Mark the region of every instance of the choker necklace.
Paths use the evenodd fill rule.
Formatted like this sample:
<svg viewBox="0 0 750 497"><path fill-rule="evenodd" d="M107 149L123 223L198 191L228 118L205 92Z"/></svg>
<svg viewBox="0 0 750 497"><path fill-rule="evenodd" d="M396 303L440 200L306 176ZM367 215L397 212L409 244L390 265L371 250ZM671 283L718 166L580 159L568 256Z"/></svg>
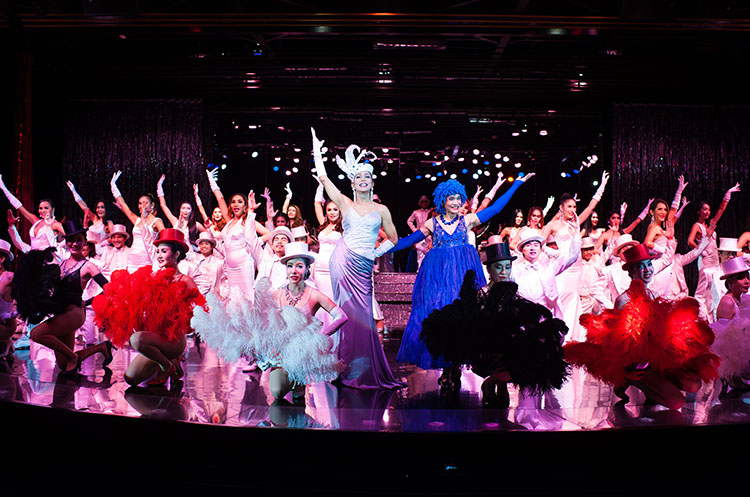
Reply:
<svg viewBox="0 0 750 497"><path fill-rule="evenodd" d="M294 306L300 301L305 292L306 287L305 289L304 287L302 291L298 296L293 296L289 290L288 285L286 288L286 293L285 297L289 305Z"/></svg>
<svg viewBox="0 0 750 497"><path fill-rule="evenodd" d="M441 223L445 225L445 226L449 226L453 224L458 221L459 216L457 214L450 222L445 220L445 219L442 213L440 216Z"/></svg>

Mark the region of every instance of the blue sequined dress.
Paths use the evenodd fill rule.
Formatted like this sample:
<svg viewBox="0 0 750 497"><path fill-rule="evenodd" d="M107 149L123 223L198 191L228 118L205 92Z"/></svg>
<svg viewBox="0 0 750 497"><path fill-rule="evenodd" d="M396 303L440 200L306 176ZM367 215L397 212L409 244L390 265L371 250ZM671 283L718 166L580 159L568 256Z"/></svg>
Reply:
<svg viewBox="0 0 750 497"><path fill-rule="evenodd" d="M451 303L458 297L466 272L471 269L478 275L477 285L484 286L486 282L477 250L468 241L468 230L462 215L457 220L458 225L449 235L435 217L432 249L427 253L418 271L412 294L412 311L403 335L400 349L397 356L398 361L412 363L424 369L435 369L449 367L449 363L438 357L431 356L420 336L423 320L434 310L439 309Z"/></svg>

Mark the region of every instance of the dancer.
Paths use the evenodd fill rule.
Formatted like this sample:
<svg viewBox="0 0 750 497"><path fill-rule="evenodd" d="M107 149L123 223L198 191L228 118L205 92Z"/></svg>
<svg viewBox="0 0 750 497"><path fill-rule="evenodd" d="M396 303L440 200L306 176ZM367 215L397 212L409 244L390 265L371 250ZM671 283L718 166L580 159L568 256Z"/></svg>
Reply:
<svg viewBox="0 0 750 497"><path fill-rule="evenodd" d="M254 356L262 369L269 370L269 383L273 397L280 399L293 389L295 400L303 399L304 385L314 382L329 381L337 378L344 366L332 351L330 335L336 332L348 319L346 314L322 293L307 285L305 281L310 275L310 264L316 259L304 242L292 242L285 246L286 252L283 258L288 276L286 284L275 291L271 291L270 280L262 277L257 283L252 302L245 299L229 299L223 302L212 294L208 294L208 309L196 307L192 321L193 325L207 345L215 349L220 357L231 362L242 356ZM332 315L331 323L325 326L311 317L321 307Z"/></svg>
<svg viewBox="0 0 750 497"><path fill-rule="evenodd" d="M394 379L374 324L372 305L373 295L373 267L374 259L387 252L397 240L397 233L387 206L372 201L373 185L371 162L376 159L375 153L363 151L355 145L348 146L344 160L337 156L337 164L349 178L353 192L353 199L348 198L340 192L327 175L322 157L322 141L318 139L312 129L313 155L317 174L323 184L328 197L340 208L342 215L343 235L330 258L330 269L335 300L350 319L341 329L339 356L348 366L341 376L342 383L347 386L366 389L383 388L400 388L402 383ZM381 225L389 238L374 251L375 242ZM362 162L366 157L370 162ZM355 150L359 155L355 157Z"/></svg>
<svg viewBox="0 0 750 497"><path fill-rule="evenodd" d="M330 269L330 259L337 244L342 237L343 230L340 209L333 201L325 201L323 194L324 186L320 182L316 191L314 208L319 225L317 238L318 242L318 254L315 263L312 267L312 276L318 288L323 294L332 299L334 298ZM326 324L328 314L319 311L315 316Z"/></svg>
<svg viewBox="0 0 750 497"><path fill-rule="evenodd" d="M292 232L287 226L280 226L271 231L267 245L263 247L259 239L251 233L248 242L250 253L257 267L256 283L260 278L268 278L271 282L273 289L277 288L285 283L287 279L286 269L282 259L285 253L285 246L289 243L295 241Z"/></svg>
<svg viewBox="0 0 750 497"><path fill-rule="evenodd" d="M650 206L654 199L650 198L641 212L631 224L621 230L621 224L624 219L625 212L627 211L627 203L623 202L620 207L619 213L614 211L609 211L607 218L608 227L595 243L595 248L598 252L605 243L609 249L610 243L618 238L623 234L629 234L645 219L649 212Z"/></svg>
<svg viewBox="0 0 750 497"><path fill-rule="evenodd" d="M512 262L516 257L511 255L508 244L491 237L486 247L487 255L486 263L491 280L487 286L477 292L477 277L472 270L467 272L458 299L439 310L433 311L423 322L421 337L432 354L446 358L454 364L469 364L475 374L485 378L482 384L482 402L485 407L508 408L510 401L506 383L512 382L524 391L541 393L561 387L568 373L568 367L564 360L561 343L567 329L563 321L553 317L547 308L518 296L516 283L512 282Z"/></svg>
<svg viewBox="0 0 750 497"><path fill-rule="evenodd" d="M101 257L102 264L101 271L107 278L111 277L112 272L122 269L128 269L128 264L130 247L125 244L130 235L128 234L125 226L120 224L115 224L110 230L107 236L110 244L103 246Z"/></svg>
<svg viewBox="0 0 750 497"><path fill-rule="evenodd" d="M197 242L198 234L206 230L202 223L194 220L194 214L192 206L189 202L182 202L180 205L179 217L175 217L167 205L164 194L163 185L166 176L163 173L157 183L157 196L162 210L167 219L175 229L182 231L185 236L186 241L193 245ZM189 258L192 253L187 254Z"/></svg>
<svg viewBox="0 0 750 497"><path fill-rule="evenodd" d="M0 188L14 209L20 213L24 218L32 224L30 231L30 242L29 246L31 250L40 250L50 247L57 247L58 236L62 236L65 234L61 223L54 218L55 210L53 202L48 199L44 199L39 202L38 209L38 216L28 211L16 197L9 191L4 183L0 174ZM30 249L23 250L22 246L17 246L22 252L26 252ZM13 237L14 245L16 241Z"/></svg>
<svg viewBox="0 0 750 497"><path fill-rule="evenodd" d="M407 224L412 233L417 231L427 220L432 214L430 198L426 195L421 195L418 202L419 208L413 211L407 220ZM418 268L427 252L429 251L430 239L426 239L412 246L407 256L406 272L417 272Z"/></svg>
<svg viewBox="0 0 750 497"><path fill-rule="evenodd" d="M252 237L257 236L258 230L255 219L255 210L260 206L255 201L253 191L247 196L240 193L232 195L230 202L230 207L228 207L219 187L210 171L207 172L209 183L224 217L226 224L222 230L225 253L225 272L230 294L236 290L241 291L247 299L252 299L255 276L255 265L250 254L250 241Z"/></svg>
<svg viewBox="0 0 750 497"><path fill-rule="evenodd" d="M118 170L113 176L110 182L112 194L121 210L132 224L132 243L128 255L128 271L133 272L143 266L152 266L152 262L147 245L153 236L164 228L164 222L156 216L155 200L151 194L146 194L139 197L138 204L139 215L133 213L117 187L116 182L123 172Z"/></svg>
<svg viewBox="0 0 750 497"><path fill-rule="evenodd" d="M605 228L599 226L599 216L596 211L592 211L588 219L584 222L582 226L581 233L582 239L587 237L592 239L594 243L599 239L606 230Z"/></svg>
<svg viewBox="0 0 750 497"><path fill-rule="evenodd" d="M423 369L443 368L443 372L438 381L441 387L448 389L460 389L460 369L456 367L452 369L450 364L441 358L432 356L421 339L422 321L434 310L446 306L457 297L467 271L473 270L482 286L486 283L477 250L468 243L467 234L473 227L486 222L503 209L518 188L535 174L531 173L516 180L508 190L491 206L475 214L460 215L459 210L467 198L464 186L456 180L448 180L438 185L432 195L438 216L427 220L420 230L400 241L396 249L404 248L429 235L433 236L433 244L418 271L412 293L412 307L410 317L405 329L397 357L397 361L413 363Z"/></svg>
<svg viewBox="0 0 750 497"><path fill-rule="evenodd" d="M693 299L671 301L656 297L647 287L653 277L652 256L644 243L627 248L622 254L624 265L631 278L630 288L616 298L615 310L606 310L599 316L588 314L581 316L581 322L587 329L587 341L565 344L565 356L568 362L585 368L595 377L614 387L616 395L627 403L626 388L631 385L641 389L647 397L670 409L679 409L686 402L681 390L693 393L698 391L702 381L710 381L716 378L719 358L708 349L715 338L707 322L698 317L698 303Z"/></svg>
<svg viewBox="0 0 750 497"><path fill-rule="evenodd" d="M196 267L194 271L195 275L193 279L200 292L204 296L210 292L212 292L217 295L222 295L222 286L225 281L224 268L224 259L216 256L215 253L216 241L210 231L204 231L199 234L197 241L199 251L199 255L195 258L194 263Z"/></svg>
<svg viewBox="0 0 750 497"><path fill-rule="evenodd" d="M500 235L504 241L508 242L516 237L517 234L523 226L524 217L522 209L515 209L513 216L513 221L512 225L507 226L500 231Z"/></svg>
<svg viewBox="0 0 750 497"><path fill-rule="evenodd" d="M569 329L568 339L581 339L583 331L580 326L578 319L581 313L580 298L578 290L581 276L580 266L570 265L556 276L559 293L558 303L564 317L562 317ZM572 242L576 235L580 241L580 233L571 231L575 228L572 222L577 213L577 204L575 198L567 194L563 194L560 199L560 207L561 217L553 220L542 229L542 236L545 241L549 236L553 237L560 253L566 254ZM605 171L602 175L600 185L588 205L578 216L577 222L581 223L586 221L602 197L609 179L609 173ZM576 250L576 257L580 256L579 250Z"/></svg>
<svg viewBox="0 0 750 497"><path fill-rule="evenodd" d="M729 387L736 392L745 392L750 391L750 386L741 379L750 372L750 303L747 293L750 288L750 270L743 257L736 257L721 264L722 274L719 278L724 281L728 292L721 298L717 307L716 321L710 325L716 336L712 349L721 359L719 374L722 380L724 394Z"/></svg>
<svg viewBox="0 0 750 497"><path fill-rule="evenodd" d="M93 301L97 324L116 345L130 344L138 354L127 367L123 378L129 385L136 386L150 379L149 385L164 385L169 378L174 382L184 375L180 359L187 345L186 335L189 331L194 306L204 305L205 301L193 280L179 271L178 264L185 256L189 249L181 230L167 228L160 231L149 247L159 270L153 272L150 266L142 267L132 274L122 271L113 272L111 283Z"/></svg>
<svg viewBox="0 0 750 497"><path fill-rule="evenodd" d="M98 244L104 240L114 224L112 220L107 217L106 203L101 200L97 202L94 211L91 210L77 191L74 185L71 181L67 181L66 183L72 194L76 202L84 212L84 218L90 220L91 224L87 228L87 235L93 235L94 243L97 244L97 254L102 252Z"/></svg>
<svg viewBox="0 0 750 497"><path fill-rule="evenodd" d="M287 193L284 203L282 207L282 211L289 219L288 227L292 228L302 226L306 224L302 216L300 206L290 203L292 198L292 191L290 187L290 183L286 183L285 189Z"/></svg>
<svg viewBox="0 0 750 497"><path fill-rule="evenodd" d="M590 237L582 238L581 249L581 256L575 264L581 265L581 277L579 291L580 304L582 313L590 313L599 314L603 309L595 296L596 292L596 283L602 275L605 264L604 258L596 253L594 240Z"/></svg>
<svg viewBox="0 0 750 497"><path fill-rule="evenodd" d="M13 272L10 271L10 264L14 259L10 245L7 241L0 239L0 359L6 358L13 352L12 341L12 336L16 333L17 325L15 303L11 296L11 287L13 279Z"/></svg>
<svg viewBox="0 0 750 497"><path fill-rule="evenodd" d="M700 305L701 315L713 323L717 305L723 293L723 289L720 280L721 272L718 248L716 241L717 236L715 230L707 249L702 252L698 260L698 266L699 270L698 281L694 294ZM732 193L740 191L739 182L733 187L727 190L715 215L711 219L711 208L707 202L699 202L698 219L692 227L688 239L688 244L691 248L695 248L703 237L707 235L709 224L717 225L730 201Z"/></svg>
<svg viewBox="0 0 750 497"><path fill-rule="evenodd" d="M221 208L218 206L213 209L210 218L207 214L203 206L199 193L199 188L197 184L193 184L194 196L197 208L202 217L204 226L211 234L216 243L217 255L223 259L223 243L222 230L226 224Z"/></svg>
<svg viewBox="0 0 750 497"><path fill-rule="evenodd" d="M85 320L85 313L82 297L83 290L91 278L103 288L108 282L96 266L84 258L82 251L85 240L85 230L76 219L65 222L63 228L66 233L65 242L71 257L58 264L52 264L54 248L50 247L43 250L33 250L20 259L13 281L11 295L16 301L19 316L35 326L31 331L31 340L53 350L57 364L63 375L73 375L78 373L82 361L93 354L100 353L104 356L103 367L112 361L112 342L104 342L80 350L74 351L75 331L82 326ZM52 316L45 320L48 315Z"/></svg>

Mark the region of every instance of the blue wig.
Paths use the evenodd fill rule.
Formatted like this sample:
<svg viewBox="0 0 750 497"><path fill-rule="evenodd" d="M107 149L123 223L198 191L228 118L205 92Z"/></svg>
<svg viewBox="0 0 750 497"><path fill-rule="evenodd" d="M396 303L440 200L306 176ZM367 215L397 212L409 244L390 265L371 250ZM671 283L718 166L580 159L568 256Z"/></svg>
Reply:
<svg viewBox="0 0 750 497"><path fill-rule="evenodd" d="M437 213L441 214L445 214L445 202L448 197L457 194L461 195L462 202L466 202L467 196L464 185L454 179L450 179L439 184L435 189L433 193L433 200Z"/></svg>

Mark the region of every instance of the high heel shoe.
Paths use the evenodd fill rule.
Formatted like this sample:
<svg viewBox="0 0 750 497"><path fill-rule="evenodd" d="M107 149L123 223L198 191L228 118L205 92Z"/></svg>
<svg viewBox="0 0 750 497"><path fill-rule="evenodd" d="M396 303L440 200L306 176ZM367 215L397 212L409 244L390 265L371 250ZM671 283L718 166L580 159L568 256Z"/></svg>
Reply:
<svg viewBox="0 0 750 497"><path fill-rule="evenodd" d="M78 375L81 369L82 359L78 357L73 368L69 369L61 369L59 375L68 378L74 377Z"/></svg>
<svg viewBox="0 0 750 497"><path fill-rule="evenodd" d="M176 367L174 363L170 363L170 367L166 370L159 371L152 379L147 382L147 386L161 386L166 384L166 381L174 375L176 371Z"/></svg>
<svg viewBox="0 0 750 497"><path fill-rule="evenodd" d="M173 368L174 368L170 377L171 380L174 381L180 380L184 375L184 371L181 365L181 358L177 358L172 362Z"/></svg>
<svg viewBox="0 0 750 497"><path fill-rule="evenodd" d="M104 367L108 366L113 360L112 350L118 350L116 346L114 346L109 340L104 342L105 347L105 351L103 353L104 359L102 365Z"/></svg>

